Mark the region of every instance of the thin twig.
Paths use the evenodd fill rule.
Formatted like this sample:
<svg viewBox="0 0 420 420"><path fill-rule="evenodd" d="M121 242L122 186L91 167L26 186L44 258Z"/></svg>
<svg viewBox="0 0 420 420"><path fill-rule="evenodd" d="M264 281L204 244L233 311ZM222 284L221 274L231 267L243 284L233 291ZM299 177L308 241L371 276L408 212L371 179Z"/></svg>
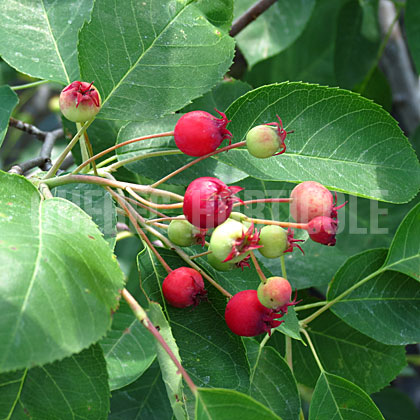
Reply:
<svg viewBox="0 0 420 420"><path fill-rule="evenodd" d="M177 367L179 372L183 377L185 381L194 395L197 395L197 388L193 381L174 354L171 349L162 336L153 324L148 317L146 313L143 309L130 293L125 288L121 292L122 296L128 304L138 320L149 330L166 352Z"/></svg>
<svg viewBox="0 0 420 420"><path fill-rule="evenodd" d="M169 179L203 160L223 152L246 145L246 141L242 141L216 150L210 153L200 157L190 162L174 171L153 184L150 186L155 187L165 182Z"/></svg>
<svg viewBox="0 0 420 420"><path fill-rule="evenodd" d="M9 126L16 128L29 134L34 136L40 140L44 140L48 133L39 129L35 126L16 119L14 118L10 118L9 122Z"/></svg>
<svg viewBox="0 0 420 420"><path fill-rule="evenodd" d="M241 16L234 21L231 28L230 32L230 36L234 37L259 16L276 2L276 0L260 0L251 7Z"/></svg>

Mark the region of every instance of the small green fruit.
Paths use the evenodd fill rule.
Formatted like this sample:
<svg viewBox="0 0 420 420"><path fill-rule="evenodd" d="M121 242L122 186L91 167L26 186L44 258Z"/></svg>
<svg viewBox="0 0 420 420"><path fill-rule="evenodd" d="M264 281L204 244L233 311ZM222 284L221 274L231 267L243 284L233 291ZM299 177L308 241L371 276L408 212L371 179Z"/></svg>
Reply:
<svg viewBox="0 0 420 420"><path fill-rule="evenodd" d="M196 235L200 235L200 230L194 226L186 220L172 220L168 228L168 236L171 242L178 246L185 247L197 244L197 240Z"/></svg>
<svg viewBox="0 0 420 420"><path fill-rule="evenodd" d="M263 227L260 232L260 239L259 244L263 246L258 250L264 257L269 258L276 258L281 256L289 247L287 231L279 226L273 225L269 225Z"/></svg>
<svg viewBox="0 0 420 420"><path fill-rule="evenodd" d="M207 255L207 260L210 265L215 269L219 271L223 271L224 272L229 271L235 268L236 268L235 264L230 262L221 262L223 261L217 259L213 253ZM212 251L211 247L209 247L209 251Z"/></svg>
<svg viewBox="0 0 420 420"><path fill-rule="evenodd" d="M276 129L274 127L266 125L261 125L254 127L247 133L246 140L246 145L248 150L251 155L257 158L267 158L273 156L278 150L281 144L281 140Z"/></svg>

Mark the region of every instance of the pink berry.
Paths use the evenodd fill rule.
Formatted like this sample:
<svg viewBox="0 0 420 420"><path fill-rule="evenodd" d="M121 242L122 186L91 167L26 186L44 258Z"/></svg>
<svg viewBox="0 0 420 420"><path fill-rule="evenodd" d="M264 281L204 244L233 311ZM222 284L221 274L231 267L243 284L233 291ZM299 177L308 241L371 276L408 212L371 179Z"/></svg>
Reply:
<svg viewBox="0 0 420 420"><path fill-rule="evenodd" d="M280 325L284 321L279 321L275 318L279 318L284 314L276 314L275 311L264 306L259 302L256 290L244 290L234 295L229 301L226 307L225 314L225 320L228 326L233 333L240 336L245 336L249 337L256 336L265 332L271 333L271 329Z"/></svg>
<svg viewBox="0 0 420 420"><path fill-rule="evenodd" d="M272 309L277 312L287 313L288 307L296 304L296 298L292 302L291 299L292 289L290 284L287 279L281 277L275 276L267 279L265 283L261 283L258 288L257 292L260 303L266 307Z"/></svg>
<svg viewBox="0 0 420 420"><path fill-rule="evenodd" d="M163 282L162 286L162 290L165 300L171 305L178 308L185 308L193 305L195 306L207 295L207 291L204 288L204 283L202 277L198 271L188 267L181 267L170 272Z"/></svg>
<svg viewBox="0 0 420 420"><path fill-rule="evenodd" d="M330 217L322 216L318 216L311 220L308 224L306 229L311 239L316 242L326 245L330 246L334 246L336 243L336 238L335 238L338 226L338 222Z"/></svg>
<svg viewBox="0 0 420 420"><path fill-rule="evenodd" d="M216 150L225 138L231 140L232 135L230 131L226 129L226 125L230 122L227 118L225 114L216 110L221 115L222 120L204 111L194 111L187 113L180 118L175 126L174 135L175 142L178 148L184 153L190 156L203 156Z"/></svg>
<svg viewBox="0 0 420 420"><path fill-rule="evenodd" d="M290 213L295 220L300 223L306 223L318 216L327 216L331 217L331 213L333 208L333 197L330 191L321 184L314 181L306 181L296 186L291 193Z"/></svg>
<svg viewBox="0 0 420 420"><path fill-rule="evenodd" d="M229 216L232 210L233 203L241 200L233 195L243 189L236 186L229 187L220 180L212 177L201 177L190 183L184 195L183 212L188 221L198 228L205 229L217 226L225 221Z"/></svg>
<svg viewBox="0 0 420 420"><path fill-rule="evenodd" d="M90 83L75 81L63 89L60 95L59 102L61 111L68 120L75 122L84 122L90 120L99 112L101 104L101 99L99 93L92 83Z"/></svg>

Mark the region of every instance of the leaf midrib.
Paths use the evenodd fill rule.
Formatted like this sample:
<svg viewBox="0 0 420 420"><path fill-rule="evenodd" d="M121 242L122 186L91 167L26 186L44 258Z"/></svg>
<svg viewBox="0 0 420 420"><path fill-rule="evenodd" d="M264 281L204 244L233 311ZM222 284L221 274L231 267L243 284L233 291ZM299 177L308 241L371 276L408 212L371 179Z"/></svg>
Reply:
<svg viewBox="0 0 420 420"><path fill-rule="evenodd" d="M145 49L136 61L127 71L120 79L116 85L112 89L102 103L102 106L106 104L109 99L113 94L121 85L131 72L135 69L138 64L142 59L149 51L154 46L156 42L164 33L173 22L177 20L178 16L188 7L191 2L190 0L183 8L178 11L168 23L164 26L160 32L149 46L147 49Z"/></svg>

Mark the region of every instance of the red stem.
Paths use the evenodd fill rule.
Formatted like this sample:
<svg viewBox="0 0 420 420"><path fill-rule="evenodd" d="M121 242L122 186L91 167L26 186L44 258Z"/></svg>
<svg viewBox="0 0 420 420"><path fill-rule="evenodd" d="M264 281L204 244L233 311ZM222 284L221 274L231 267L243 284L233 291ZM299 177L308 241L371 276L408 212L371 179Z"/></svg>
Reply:
<svg viewBox="0 0 420 420"><path fill-rule="evenodd" d="M260 266L253 252L252 251L250 252L251 258L252 260L256 270L260 278L262 283L266 283L267 279L262 271Z"/></svg>
<svg viewBox="0 0 420 420"><path fill-rule="evenodd" d="M122 208L123 208L140 237L145 241L152 251L156 256L159 261L168 273L168 274L173 271L165 261L156 249L147 236L138 224L136 219L132 212L135 212L131 205L126 202L125 199L111 189L107 187L107 189L116 200Z"/></svg>
<svg viewBox="0 0 420 420"><path fill-rule="evenodd" d="M169 179L199 162L210 157L223 152L229 150L246 145L246 141L242 141L222 148L214 151L206 155L200 157L194 160L183 166L151 185L153 187L155 187L165 182Z"/></svg>
<svg viewBox="0 0 420 420"><path fill-rule="evenodd" d="M267 198L265 199L260 199L250 200L239 202L234 203L233 206L238 206L250 204L259 203L288 203L294 200L291 198Z"/></svg>
<svg viewBox="0 0 420 420"><path fill-rule="evenodd" d="M271 225L275 225L287 228L294 228L307 230L308 225L309 224L305 223L283 222L270 220L262 219L256 219L247 217L246 220L253 223L258 224Z"/></svg>
<svg viewBox="0 0 420 420"><path fill-rule="evenodd" d="M93 156L84 162L80 165L72 172L73 174L77 173L86 166L92 162L108 153L126 145L130 144L144 140L155 138L166 137L175 135L173 131L167 132L146 136L144 136L139 138L126 141L113 146Z"/></svg>

